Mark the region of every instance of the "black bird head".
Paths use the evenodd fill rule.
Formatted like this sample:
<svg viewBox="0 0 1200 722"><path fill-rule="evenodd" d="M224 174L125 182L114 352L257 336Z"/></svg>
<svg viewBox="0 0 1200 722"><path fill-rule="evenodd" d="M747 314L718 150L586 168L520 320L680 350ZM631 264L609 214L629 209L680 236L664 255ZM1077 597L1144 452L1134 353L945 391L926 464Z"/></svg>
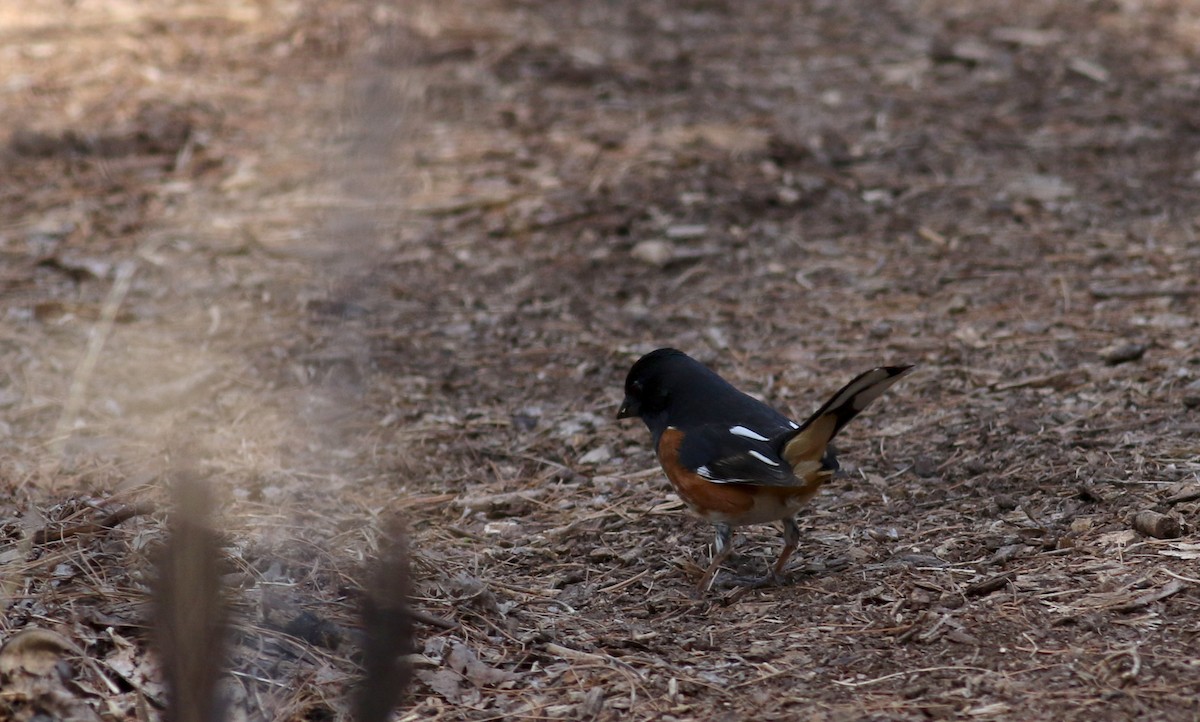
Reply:
<svg viewBox="0 0 1200 722"><path fill-rule="evenodd" d="M706 366L681 351L671 348L661 348L644 355L632 367L625 382L625 398L618 412L618 419L640 417L651 432L656 443L666 428L682 420L698 425L721 422L731 409L747 402L764 409L768 414L777 415L773 411L744 395Z"/></svg>
<svg viewBox="0 0 1200 722"><path fill-rule="evenodd" d="M649 419L663 414L667 407L671 394L668 371L674 368L684 367L696 363L682 352L672 348L660 348L640 358L629 371L625 383L625 397L617 415L618 419L641 417L649 423Z"/></svg>

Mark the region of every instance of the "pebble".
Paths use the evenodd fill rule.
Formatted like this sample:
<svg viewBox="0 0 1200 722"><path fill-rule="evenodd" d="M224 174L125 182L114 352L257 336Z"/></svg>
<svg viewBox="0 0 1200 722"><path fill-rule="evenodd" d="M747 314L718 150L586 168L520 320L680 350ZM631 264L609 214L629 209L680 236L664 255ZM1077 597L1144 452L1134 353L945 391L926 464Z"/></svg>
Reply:
<svg viewBox="0 0 1200 722"><path fill-rule="evenodd" d="M661 267L670 262L676 255L673 245L663 240L654 239L640 242L633 247L631 254L635 259L654 266Z"/></svg>
<svg viewBox="0 0 1200 722"><path fill-rule="evenodd" d="M1129 362L1137 361L1141 359L1149 348L1148 344L1142 343L1128 343L1107 348L1102 352L1102 357L1106 364L1113 366Z"/></svg>

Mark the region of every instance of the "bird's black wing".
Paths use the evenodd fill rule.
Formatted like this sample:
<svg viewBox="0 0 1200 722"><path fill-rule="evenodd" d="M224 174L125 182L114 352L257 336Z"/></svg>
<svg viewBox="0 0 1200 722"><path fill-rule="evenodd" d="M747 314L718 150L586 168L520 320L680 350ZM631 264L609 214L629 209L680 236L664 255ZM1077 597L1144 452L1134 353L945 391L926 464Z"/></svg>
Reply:
<svg viewBox="0 0 1200 722"><path fill-rule="evenodd" d="M803 483L793 474L791 466L781 458L766 436L738 424L732 427L710 424L686 431L680 447L680 463L709 481L721 484L736 483L779 487L798 486Z"/></svg>

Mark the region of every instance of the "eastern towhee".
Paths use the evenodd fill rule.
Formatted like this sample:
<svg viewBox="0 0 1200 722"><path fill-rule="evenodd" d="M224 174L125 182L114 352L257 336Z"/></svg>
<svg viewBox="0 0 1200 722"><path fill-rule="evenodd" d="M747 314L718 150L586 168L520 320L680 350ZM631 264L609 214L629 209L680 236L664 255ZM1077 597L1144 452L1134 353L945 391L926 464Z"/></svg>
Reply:
<svg viewBox="0 0 1200 722"><path fill-rule="evenodd" d="M732 551L732 527L782 520L784 547L769 576L755 582L780 581L784 566L798 545L800 532L793 516L839 468L830 441L851 420L914 367L910 366L878 367L862 373L837 392L803 424L798 424L765 404L741 392L704 365L680 351L663 347L644 356L632 366L625 383L625 396L617 418L640 417L649 427L660 464L680 497L695 512L716 525L714 558L698 584L700 592L708 589L718 569Z"/></svg>

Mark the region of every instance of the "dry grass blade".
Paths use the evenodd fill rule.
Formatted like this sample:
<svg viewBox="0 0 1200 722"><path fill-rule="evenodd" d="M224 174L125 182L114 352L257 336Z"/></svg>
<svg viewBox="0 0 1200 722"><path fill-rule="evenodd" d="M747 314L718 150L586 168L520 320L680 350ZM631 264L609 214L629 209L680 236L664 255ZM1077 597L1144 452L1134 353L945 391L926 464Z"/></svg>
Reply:
<svg viewBox="0 0 1200 722"><path fill-rule="evenodd" d="M169 722L214 722L224 717L224 706L217 693L217 685L225 666L227 615L220 588L219 552L216 535L211 526L212 502L210 491L203 482L190 473L180 473L172 486L173 508L168 527L168 538L159 563L157 586L155 592L155 626L164 675L169 691L169 704L163 718Z"/></svg>
<svg viewBox="0 0 1200 722"><path fill-rule="evenodd" d="M93 376L102 351L113 329L120 308L130 288L136 268L135 264L124 264L118 268L114 282L102 307L100 317L90 333L86 350L78 365L72 378L67 397L54 432L51 450L54 455L61 455L72 424L83 406L86 390Z"/></svg>
<svg viewBox="0 0 1200 722"><path fill-rule="evenodd" d="M412 652L413 617L409 608L411 578L406 536L400 523L394 521L385 530L380 541L379 557L370 571L362 601L363 651L364 677L355 701L355 718L360 722L382 722L388 719L392 710L400 700L412 674L405 657Z"/></svg>

